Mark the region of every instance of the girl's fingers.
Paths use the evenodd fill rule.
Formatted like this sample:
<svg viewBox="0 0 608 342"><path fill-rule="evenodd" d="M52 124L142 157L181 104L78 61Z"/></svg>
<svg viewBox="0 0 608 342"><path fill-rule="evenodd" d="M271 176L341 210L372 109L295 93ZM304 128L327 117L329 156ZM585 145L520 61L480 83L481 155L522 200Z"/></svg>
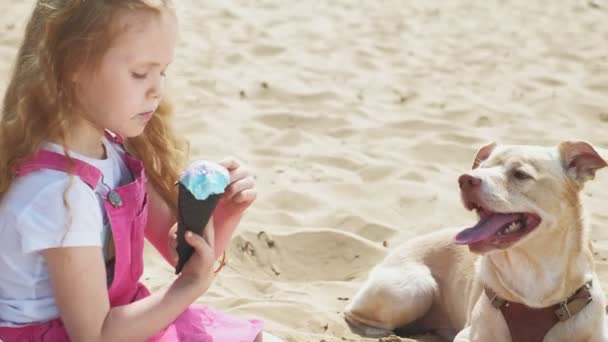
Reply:
<svg viewBox="0 0 608 342"><path fill-rule="evenodd" d="M204 250L206 249L210 249L209 245L205 239L197 234L187 231L185 235L185 240L195 249L196 253L202 256L206 255L208 253Z"/></svg>
<svg viewBox="0 0 608 342"><path fill-rule="evenodd" d="M251 188L243 191L234 196L233 202L237 204L242 204L249 203L253 202L256 198L257 196L257 192L255 189Z"/></svg>
<svg viewBox="0 0 608 342"><path fill-rule="evenodd" d="M228 157L217 163L230 171L231 171L238 168L240 165L240 164L235 158L231 157Z"/></svg>
<svg viewBox="0 0 608 342"><path fill-rule="evenodd" d="M244 168L239 168L230 172L230 183L233 184L238 181L250 176L250 173L248 169Z"/></svg>
<svg viewBox="0 0 608 342"><path fill-rule="evenodd" d="M215 233L214 229L213 218L212 218L204 229L203 234L203 238L206 242L209 247L213 249L214 249L215 239Z"/></svg>
<svg viewBox="0 0 608 342"><path fill-rule="evenodd" d="M230 200L241 192L242 192L249 189L253 189L255 186L255 181L251 178L249 176L238 181L233 183L226 189L225 193L225 197L229 200Z"/></svg>
<svg viewBox="0 0 608 342"><path fill-rule="evenodd" d="M177 250L178 243L177 239L177 235L175 231L171 230L169 234L169 238L168 247L169 245L168 251L170 259L171 260L175 263L178 261L179 257L176 248Z"/></svg>
<svg viewBox="0 0 608 342"><path fill-rule="evenodd" d="M173 249L177 248L178 243L177 239L177 235L178 234L174 233L170 235L170 247Z"/></svg>

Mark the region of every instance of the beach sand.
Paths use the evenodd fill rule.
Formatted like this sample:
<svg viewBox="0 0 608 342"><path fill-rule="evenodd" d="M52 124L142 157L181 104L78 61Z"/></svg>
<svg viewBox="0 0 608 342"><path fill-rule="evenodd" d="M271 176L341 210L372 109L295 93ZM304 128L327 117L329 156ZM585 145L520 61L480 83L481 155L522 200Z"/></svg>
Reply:
<svg viewBox="0 0 608 342"><path fill-rule="evenodd" d="M343 321L343 310L371 268L400 242L440 228L473 226L475 217L461 206L456 178L471 167L477 149L489 141L507 144L557 145L562 140L585 140L597 147L606 158L608 143L608 4L600 1L493 1L319 1L287 2L275 0L214 2L181 0L178 9L181 34L174 65L169 70L169 89L177 108L176 128L190 140L193 158L217 160L231 154L249 166L256 176L259 195L231 242L226 266L210 289L199 301L243 317L264 318L267 330L292 342L374 341L352 334ZM608 170L602 170L584 193L595 243L597 266L604 288L608 290L608 214L604 211L608 203ZM32 1L0 0L0 91L4 89ZM153 288L166 287L175 275L151 248L147 248L145 282ZM416 338L423 342L436 340L429 336Z"/></svg>

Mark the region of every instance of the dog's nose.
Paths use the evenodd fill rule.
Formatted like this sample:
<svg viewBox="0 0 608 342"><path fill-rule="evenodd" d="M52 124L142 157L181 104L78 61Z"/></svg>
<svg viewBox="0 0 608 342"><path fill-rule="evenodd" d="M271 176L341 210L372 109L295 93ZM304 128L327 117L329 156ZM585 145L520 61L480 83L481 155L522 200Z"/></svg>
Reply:
<svg viewBox="0 0 608 342"><path fill-rule="evenodd" d="M481 179L472 176L468 174L465 174L460 176L458 180L459 184L461 190L467 190L472 188L476 188L480 186L482 182Z"/></svg>

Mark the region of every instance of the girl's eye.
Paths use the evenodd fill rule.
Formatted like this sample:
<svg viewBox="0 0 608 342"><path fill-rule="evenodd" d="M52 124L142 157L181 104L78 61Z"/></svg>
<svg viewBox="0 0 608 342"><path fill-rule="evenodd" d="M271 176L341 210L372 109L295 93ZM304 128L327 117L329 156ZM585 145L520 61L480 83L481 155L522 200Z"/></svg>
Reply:
<svg viewBox="0 0 608 342"><path fill-rule="evenodd" d="M532 176L525 172L520 170L515 170L513 173L513 177L519 180L525 180L532 179Z"/></svg>
<svg viewBox="0 0 608 342"><path fill-rule="evenodd" d="M132 76L137 79L144 79L148 76L147 75L146 73L140 74L141 73L132 72Z"/></svg>

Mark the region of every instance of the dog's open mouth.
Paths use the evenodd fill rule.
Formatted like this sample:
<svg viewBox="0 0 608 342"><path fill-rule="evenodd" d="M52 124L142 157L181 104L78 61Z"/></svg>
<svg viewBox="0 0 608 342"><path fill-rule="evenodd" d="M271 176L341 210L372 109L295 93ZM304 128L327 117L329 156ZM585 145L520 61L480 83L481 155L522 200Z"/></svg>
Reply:
<svg viewBox="0 0 608 342"><path fill-rule="evenodd" d="M499 213L493 212L478 206L472 205L469 209L474 209L479 213L480 220L475 226L464 230L458 233L455 238L456 244L466 244L472 252L480 253L495 249L505 249L517 242L536 228L541 223L541 219L538 215L531 213Z"/></svg>

